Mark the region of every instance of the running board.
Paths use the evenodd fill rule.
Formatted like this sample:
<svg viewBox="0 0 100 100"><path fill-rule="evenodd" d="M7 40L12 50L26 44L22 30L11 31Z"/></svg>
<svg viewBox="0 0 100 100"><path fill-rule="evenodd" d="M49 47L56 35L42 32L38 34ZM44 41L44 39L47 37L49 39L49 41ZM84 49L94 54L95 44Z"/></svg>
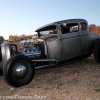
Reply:
<svg viewBox="0 0 100 100"><path fill-rule="evenodd" d="M35 69L38 69L48 67L56 65L57 64L50 64L50 65L38 66L35 67Z"/></svg>
<svg viewBox="0 0 100 100"><path fill-rule="evenodd" d="M55 59L38 59L34 60L31 61L35 62L57 62L57 60Z"/></svg>

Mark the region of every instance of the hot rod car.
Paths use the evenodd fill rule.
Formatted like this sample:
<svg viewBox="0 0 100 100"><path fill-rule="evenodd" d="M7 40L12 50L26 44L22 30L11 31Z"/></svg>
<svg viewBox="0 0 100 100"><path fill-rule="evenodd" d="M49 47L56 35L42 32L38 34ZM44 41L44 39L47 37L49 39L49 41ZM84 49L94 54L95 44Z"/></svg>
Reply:
<svg viewBox="0 0 100 100"><path fill-rule="evenodd" d="M20 50L18 50L17 46L14 45L13 46L15 46L15 50L12 50L12 46L10 43L5 42L1 44L2 59L3 67L3 73L5 81L10 85L13 86L17 87L25 85L31 82L35 74L35 69L52 65L55 65L59 63L59 62L66 61L70 59L76 58L76 59L80 58L84 58L89 56L93 53L94 53L94 57L97 62L100 63L100 36L94 33L89 32L88 23L85 19L70 19L68 20L64 20L51 23L41 27L36 30L38 36L31 45L23 46L25 47Z"/></svg>

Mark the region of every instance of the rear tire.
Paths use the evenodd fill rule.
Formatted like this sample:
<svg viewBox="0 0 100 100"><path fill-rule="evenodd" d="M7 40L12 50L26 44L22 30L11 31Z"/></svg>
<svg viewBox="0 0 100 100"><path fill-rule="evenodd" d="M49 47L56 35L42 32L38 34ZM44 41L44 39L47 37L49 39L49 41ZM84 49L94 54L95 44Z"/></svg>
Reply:
<svg viewBox="0 0 100 100"><path fill-rule="evenodd" d="M17 87L25 85L31 82L35 74L35 71L34 66L30 58L23 55L16 55L18 56L14 56L7 61L6 66L5 65L3 72L4 76L4 80L7 81L5 82L12 86Z"/></svg>
<svg viewBox="0 0 100 100"><path fill-rule="evenodd" d="M0 62L0 75L3 75L3 70L2 59Z"/></svg>
<svg viewBox="0 0 100 100"><path fill-rule="evenodd" d="M95 41L94 50L94 58L96 62L100 63L100 40L96 40L98 41Z"/></svg>

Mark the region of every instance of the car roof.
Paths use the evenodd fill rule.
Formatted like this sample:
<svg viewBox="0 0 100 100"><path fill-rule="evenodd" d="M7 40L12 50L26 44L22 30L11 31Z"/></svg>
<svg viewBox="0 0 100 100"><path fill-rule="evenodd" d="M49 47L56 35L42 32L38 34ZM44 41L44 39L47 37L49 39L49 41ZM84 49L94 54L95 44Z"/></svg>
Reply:
<svg viewBox="0 0 100 100"><path fill-rule="evenodd" d="M67 19L69 20L64 20L58 21L44 25L44 26L38 28L38 30L37 28L35 32L38 32L50 26L57 26L55 25L64 23L77 22L86 22L86 23L88 22L84 19Z"/></svg>

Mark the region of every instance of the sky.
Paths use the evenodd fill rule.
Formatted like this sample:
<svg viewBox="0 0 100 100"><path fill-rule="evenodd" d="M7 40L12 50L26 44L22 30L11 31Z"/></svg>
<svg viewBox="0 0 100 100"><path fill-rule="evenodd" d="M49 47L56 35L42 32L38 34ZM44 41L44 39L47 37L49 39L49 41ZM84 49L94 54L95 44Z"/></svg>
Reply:
<svg viewBox="0 0 100 100"><path fill-rule="evenodd" d="M23 34L28 35L32 35L34 34L36 29L46 24L57 21L69 19L78 18L86 19L87 20L89 24L94 24L98 26L100 25L100 0L0 0L0 36L4 36L5 39L8 39L9 37L9 35L21 35Z"/></svg>

